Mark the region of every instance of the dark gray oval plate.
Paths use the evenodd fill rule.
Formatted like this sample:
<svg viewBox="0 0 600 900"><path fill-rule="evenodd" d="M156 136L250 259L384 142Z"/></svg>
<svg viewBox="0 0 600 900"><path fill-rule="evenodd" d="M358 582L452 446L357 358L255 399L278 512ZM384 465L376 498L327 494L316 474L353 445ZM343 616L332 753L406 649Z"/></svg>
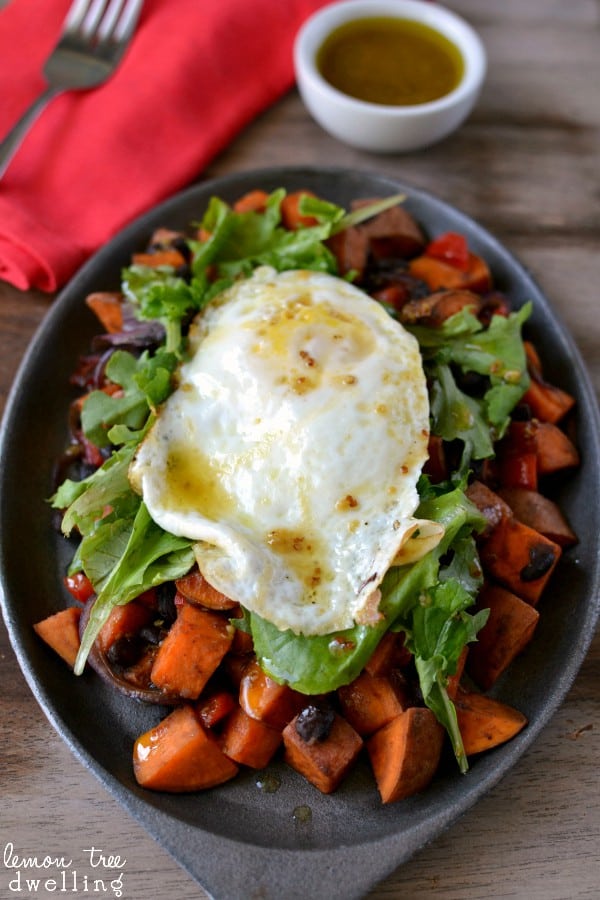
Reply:
<svg viewBox="0 0 600 900"><path fill-rule="evenodd" d="M529 746L562 701L586 653L598 614L598 537L600 533L599 460L600 425L595 397L578 351L535 283L518 263L489 233L459 212L427 194L387 178L350 171L293 168L244 173L201 184L168 201L133 224L85 265L51 308L24 359L9 400L1 436L0 510L3 611L13 646L32 691L51 722L77 756L173 856L216 900L240 900L251 895L267 899L321 898L350 900L361 896L443 830L497 782ZM200 217L213 193L231 201L253 187L278 188L307 189L345 206L356 197L385 196L400 190L407 194L406 205L431 235L450 229L466 234L473 249L489 260L496 283L518 306L531 298L535 310L528 329L538 344L549 376L578 398L578 440L584 463L560 489L558 498L581 539L576 549L564 555L541 609L541 622L533 642L498 686L497 695L526 713L530 725L510 743L472 761L470 773L462 777L449 762L425 793L394 805L382 806L366 764L356 770L335 795L324 796L280 762L271 768L281 785L271 793L258 786L263 773L248 773L220 788L188 797L141 791L132 776L131 751L134 739L159 719L160 712L121 697L90 672L78 679L35 637L31 624L65 605L62 577L73 548L53 531L48 504L53 463L65 445L69 376L98 326L82 300L89 291L116 288L120 269L156 226L184 227Z"/></svg>

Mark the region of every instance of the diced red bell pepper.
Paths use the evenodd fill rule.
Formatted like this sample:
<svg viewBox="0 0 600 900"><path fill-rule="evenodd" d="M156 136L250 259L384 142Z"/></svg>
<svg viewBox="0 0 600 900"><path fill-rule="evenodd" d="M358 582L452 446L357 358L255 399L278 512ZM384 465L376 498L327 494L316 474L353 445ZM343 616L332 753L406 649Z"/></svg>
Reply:
<svg viewBox="0 0 600 900"><path fill-rule="evenodd" d="M522 487L531 490L537 490L538 480L537 457L536 453L529 452L518 455L507 454L500 462L500 480L503 487Z"/></svg>
<svg viewBox="0 0 600 900"><path fill-rule="evenodd" d="M428 244L425 250L425 255L431 257L442 260L450 265L463 271L467 270L469 266L469 251L467 241L464 236L454 232L447 232L438 236Z"/></svg>
<svg viewBox="0 0 600 900"><path fill-rule="evenodd" d="M87 576L82 572L78 572L72 575L68 575L63 578L65 586L74 599L81 603L85 603L95 592L93 585Z"/></svg>

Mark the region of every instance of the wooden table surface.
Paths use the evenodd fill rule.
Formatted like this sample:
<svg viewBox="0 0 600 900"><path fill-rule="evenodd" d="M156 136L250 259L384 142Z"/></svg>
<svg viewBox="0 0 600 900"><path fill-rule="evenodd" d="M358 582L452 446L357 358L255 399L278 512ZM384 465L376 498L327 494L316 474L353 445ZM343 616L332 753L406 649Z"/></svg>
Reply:
<svg viewBox="0 0 600 900"><path fill-rule="evenodd" d="M484 224L525 263L569 328L588 365L596 390L600 387L600 178L600 4L595 0L506 0L501 4L456 0L448 4L475 24L490 54L488 79L476 110L459 132L433 148L408 155L375 156L349 149L323 133L309 118L294 91L255 121L201 174L202 178L277 164L335 164L392 175L434 193ZM372 891L373 900L409 898L460 900L511 898L558 900L600 896L600 801L598 763L600 756L600 635L596 635L588 656L562 708L510 774L448 831ZM61 853L73 857L82 848L94 846L126 857L123 896L131 900L157 900L169 896L184 900L201 900L208 895L134 822L77 761L48 724L24 682L3 627L0 636L0 787L0 849L10 841L21 854ZM4 402L22 354L52 299L34 292L21 294L4 283L0 288L0 397ZM9 890L7 870L0 870L0 896L26 896ZM42 890L30 896L51 896Z"/></svg>

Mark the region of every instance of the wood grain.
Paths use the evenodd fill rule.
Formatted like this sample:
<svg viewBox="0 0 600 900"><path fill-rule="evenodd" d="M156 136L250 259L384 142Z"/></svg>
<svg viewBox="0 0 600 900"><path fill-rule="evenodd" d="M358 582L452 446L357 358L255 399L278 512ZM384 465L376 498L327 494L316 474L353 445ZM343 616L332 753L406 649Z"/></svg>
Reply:
<svg viewBox="0 0 600 900"><path fill-rule="evenodd" d="M309 118L295 90L253 122L199 177L208 177L279 164L332 164L393 175L440 196L486 226L528 267L571 332L586 362L597 394L600 387L600 337L598 292L600 283L600 102L600 6L596 0L506 0L501 4L456 0L447 5L465 15L480 32L489 54L489 72L482 98L471 118L458 133L429 150L402 156L374 156L344 147L322 132ZM370 900L402 900L406 898L468 900L597 898L600 893L600 635L596 635L580 672L561 709L516 767L452 828L372 891ZM2 627L0 634L0 790L0 849L11 841L21 855L62 854L82 861L81 850L92 846L125 856L124 881L127 900L157 900L169 896L184 900L200 900L209 896L134 822L77 761L48 724L25 683ZM0 399L3 405L26 346L49 306L52 298L0 284ZM25 897L8 889L9 874L0 868L0 896ZM40 891L31 896L48 898L52 893Z"/></svg>

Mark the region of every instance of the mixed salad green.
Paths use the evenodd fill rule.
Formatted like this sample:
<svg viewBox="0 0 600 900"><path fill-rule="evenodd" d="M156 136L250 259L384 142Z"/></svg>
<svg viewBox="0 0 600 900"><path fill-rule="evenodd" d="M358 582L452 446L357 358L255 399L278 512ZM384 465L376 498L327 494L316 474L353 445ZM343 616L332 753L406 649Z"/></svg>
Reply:
<svg viewBox="0 0 600 900"><path fill-rule="evenodd" d="M300 210L318 223L292 231L282 228L280 206L286 191L271 192L264 212L238 212L222 200L213 197L199 226L209 238L189 241L192 262L186 278L171 266L132 265L122 271L122 290L140 320L157 320L164 328L164 341L157 351L137 355L116 349L107 363L106 377L121 389L114 396L100 390L90 393L82 409L82 428L87 439L108 455L102 466L81 481L65 479L52 498L52 506L63 511L62 530L67 536L75 530L81 538L69 573L85 572L97 595L83 636L75 670L80 675L97 635L115 606L126 604L146 590L185 575L195 563L192 542L167 533L151 520L143 500L131 489L127 470L137 447L172 390L178 365L186 358L186 327L192 317L235 279L246 277L258 266L267 264L277 269L311 269L337 274L336 258L325 242L335 233L402 200L397 196L350 213L334 204L307 195ZM324 694L355 679L387 630L404 632L406 645L413 654L423 700L447 730L462 771L467 767L454 707L445 689L466 644L473 641L486 619L487 611L470 612L483 580L474 537L485 523L464 492L473 463L494 455L494 444L507 429L509 415L529 386L521 329L530 312L527 306L507 316L494 316L487 328L470 312L462 309L439 327L408 326L419 342L430 391L432 433L460 447L459 462L447 481L433 485L425 475L419 481L420 506L414 515L442 524L445 533L440 544L414 564L390 568L382 584L381 621L374 625L358 625L339 634L311 637L281 631L254 613L246 613L235 625L251 633L258 662L271 677L309 695ZM460 388L459 373L481 375L484 387L474 395Z"/></svg>

